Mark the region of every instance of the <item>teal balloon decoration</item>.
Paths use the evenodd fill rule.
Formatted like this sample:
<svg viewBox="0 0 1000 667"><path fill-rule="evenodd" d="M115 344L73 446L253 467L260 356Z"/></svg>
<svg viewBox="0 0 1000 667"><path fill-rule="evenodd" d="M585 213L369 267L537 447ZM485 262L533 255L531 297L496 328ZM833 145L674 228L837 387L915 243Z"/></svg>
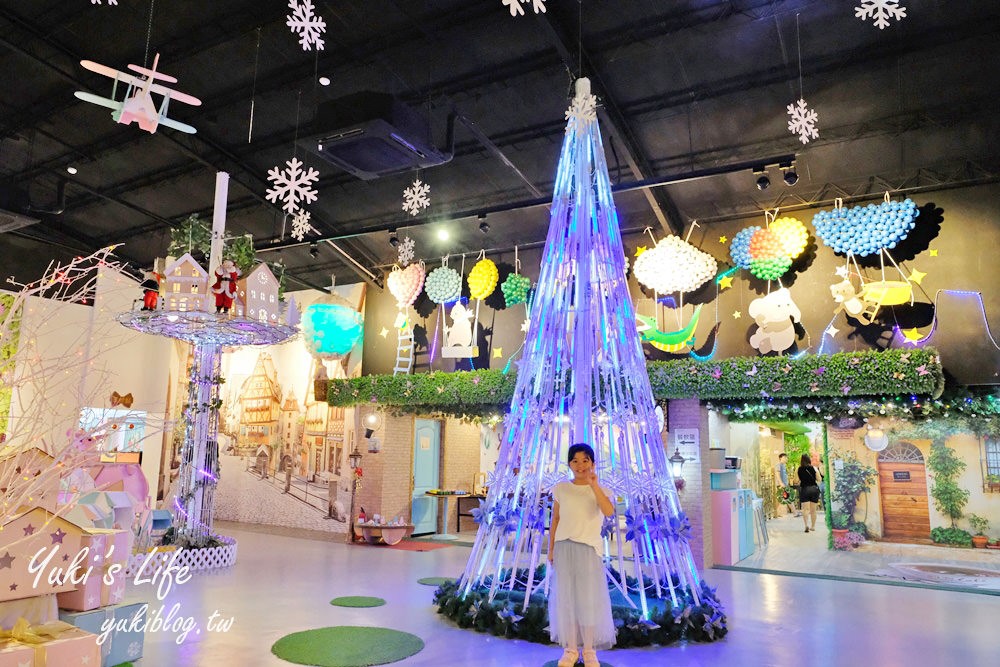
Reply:
<svg viewBox="0 0 1000 667"><path fill-rule="evenodd" d="M303 339L307 348L314 357L325 359L338 359L348 354L364 336L364 322L360 313L338 297L328 297L324 300L313 304L306 308L302 318Z"/></svg>
<svg viewBox="0 0 1000 667"><path fill-rule="evenodd" d="M509 274L501 286L501 290L504 296L505 302L507 308L520 304L525 303L531 286L531 280L524 276L515 273Z"/></svg>
<svg viewBox="0 0 1000 667"><path fill-rule="evenodd" d="M462 276L455 270L446 266L441 266L430 272L425 280L424 289L429 299L436 304L450 303L458 300L461 296Z"/></svg>
<svg viewBox="0 0 1000 667"><path fill-rule="evenodd" d="M921 213L911 198L900 201L892 201L829 211L819 211L814 217L813 221L818 237L837 254L852 253L861 257L892 249L907 236L915 226L915 218Z"/></svg>

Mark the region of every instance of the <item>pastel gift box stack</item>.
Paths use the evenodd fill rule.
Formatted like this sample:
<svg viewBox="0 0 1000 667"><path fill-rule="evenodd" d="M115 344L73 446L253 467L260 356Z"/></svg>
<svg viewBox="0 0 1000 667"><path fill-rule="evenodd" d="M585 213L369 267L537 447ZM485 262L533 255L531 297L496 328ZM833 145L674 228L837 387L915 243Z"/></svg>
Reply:
<svg viewBox="0 0 1000 667"><path fill-rule="evenodd" d="M80 565L82 570L93 568L87 578L78 584L75 590L59 593L57 597L60 608L72 611L88 611L107 605L120 603L124 597L126 578L126 567L129 554L129 534L124 531L112 529L88 528L82 539L82 546L89 548L86 560Z"/></svg>
<svg viewBox="0 0 1000 667"><path fill-rule="evenodd" d="M106 606L83 612L60 611L59 619L89 633L99 635L110 628L105 640L99 645L100 661L95 660L91 665L105 667L112 667L142 658L147 606L144 602Z"/></svg>
<svg viewBox="0 0 1000 667"><path fill-rule="evenodd" d="M32 626L26 619L19 619L11 630L0 631L0 667L58 667L74 665L97 665L100 658L100 651L95 635L63 622L57 621Z"/></svg>

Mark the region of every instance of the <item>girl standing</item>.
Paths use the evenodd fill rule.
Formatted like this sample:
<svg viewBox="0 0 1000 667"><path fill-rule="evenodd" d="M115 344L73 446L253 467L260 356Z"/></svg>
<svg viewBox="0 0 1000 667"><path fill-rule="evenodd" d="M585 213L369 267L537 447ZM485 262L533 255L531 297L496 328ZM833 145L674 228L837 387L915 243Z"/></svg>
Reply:
<svg viewBox="0 0 1000 667"><path fill-rule="evenodd" d="M564 654L558 662L558 667L570 667L576 664L581 649L585 667L599 667L596 650L610 647L615 643L616 633L611 613L610 600L602 557L603 545L601 530L604 518L614 514L614 507L607 494L599 485L594 468L594 451L587 444L574 444L569 448L568 462L574 476L573 481L558 484L552 489L554 498L548 555L549 566L553 569L554 582L550 590L548 611L551 639L564 647Z"/></svg>
<svg viewBox="0 0 1000 667"><path fill-rule="evenodd" d="M816 506L819 501L820 491L817 480L816 469L812 466L811 459L808 454L803 454L797 471L800 482L800 498L802 506L802 516L805 526L805 532L815 531L816 515Z"/></svg>

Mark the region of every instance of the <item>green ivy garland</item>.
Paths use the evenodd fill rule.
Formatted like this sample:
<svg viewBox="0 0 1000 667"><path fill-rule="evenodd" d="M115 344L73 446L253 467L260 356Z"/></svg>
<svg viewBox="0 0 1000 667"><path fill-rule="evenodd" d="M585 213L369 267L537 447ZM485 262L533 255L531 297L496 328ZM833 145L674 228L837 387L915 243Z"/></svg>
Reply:
<svg viewBox="0 0 1000 667"><path fill-rule="evenodd" d="M853 397L894 393L940 396L944 385L944 375L937 352L931 348L916 349L853 352L828 355L805 355L801 357L740 357L711 362L680 360L647 363L647 367L654 396L657 400L687 398L739 400L738 404L723 403L719 409L738 418L741 412L748 411L746 419L757 418L752 406L780 404L788 398L789 414L822 414L816 405L841 405L845 414ZM330 382L328 400L332 406L347 407L370 402L390 407L400 413L456 415L468 418L483 418L504 413L513 396L517 376L498 370L479 370L450 373L438 372L409 375L374 375ZM786 419L769 415L765 419Z"/></svg>

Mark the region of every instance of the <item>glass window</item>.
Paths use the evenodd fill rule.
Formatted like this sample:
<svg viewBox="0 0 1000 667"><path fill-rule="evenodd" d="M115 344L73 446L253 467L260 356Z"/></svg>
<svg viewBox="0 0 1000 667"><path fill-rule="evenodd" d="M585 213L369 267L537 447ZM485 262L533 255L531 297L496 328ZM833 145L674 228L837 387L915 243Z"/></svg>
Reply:
<svg viewBox="0 0 1000 667"><path fill-rule="evenodd" d="M1000 475L1000 440L990 439L985 439L985 449L986 469L987 475Z"/></svg>

